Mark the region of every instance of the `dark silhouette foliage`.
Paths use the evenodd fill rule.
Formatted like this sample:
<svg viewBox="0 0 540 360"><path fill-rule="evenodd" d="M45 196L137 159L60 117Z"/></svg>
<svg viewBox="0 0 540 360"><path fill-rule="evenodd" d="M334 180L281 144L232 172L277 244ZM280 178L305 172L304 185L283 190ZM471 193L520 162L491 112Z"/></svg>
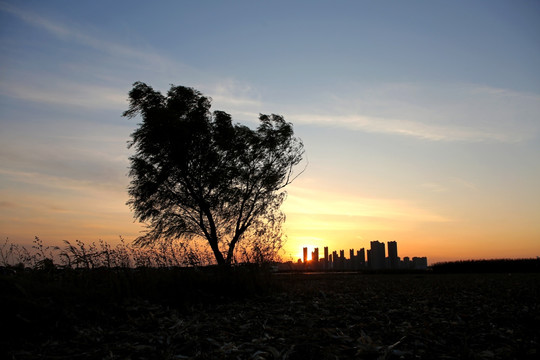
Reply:
<svg viewBox="0 0 540 360"><path fill-rule="evenodd" d="M432 271L436 273L506 273L511 272L536 273L540 272L540 259L536 258L537 259L501 259L479 260L468 260L436 263L431 266Z"/></svg>
<svg viewBox="0 0 540 360"><path fill-rule="evenodd" d="M166 96L143 83L136 82L129 94L130 108L122 114L130 119L140 114L142 121L134 132L129 147L135 148L135 155L130 157L131 164L129 193L130 199L128 203L134 211L136 218L148 225L144 235L136 239L136 244L148 246L161 239L186 241L203 238L207 241L219 265L230 265L234 259L236 246L246 238L261 248L254 237L280 245L281 225L286 217L279 209L286 195L284 189L295 177L293 169L302 159L303 143L294 136L292 125L278 115L259 115L260 124L255 131L246 126L233 123L230 115L222 111L210 112L211 100L193 88L172 85ZM277 236L264 236L271 233Z"/></svg>

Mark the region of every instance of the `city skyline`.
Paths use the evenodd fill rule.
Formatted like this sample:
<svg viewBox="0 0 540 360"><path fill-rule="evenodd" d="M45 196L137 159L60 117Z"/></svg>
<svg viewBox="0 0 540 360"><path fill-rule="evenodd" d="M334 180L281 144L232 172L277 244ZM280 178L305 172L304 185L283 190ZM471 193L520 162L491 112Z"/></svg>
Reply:
<svg viewBox="0 0 540 360"><path fill-rule="evenodd" d="M328 246L323 247L323 257L320 256L319 248L315 247L310 253L308 247L303 247L302 252L302 258L296 261L296 265L303 265L304 269L324 271L337 270L348 270L352 271L369 270L425 270L428 266L428 261L426 256L416 256L412 257L406 256L401 259L398 255L398 250L397 241L388 241L386 250L384 243L377 240L370 241L370 249L361 248L356 250L354 249L349 249L349 256L347 259L344 249L330 251ZM287 262L292 265L293 261Z"/></svg>
<svg viewBox="0 0 540 360"><path fill-rule="evenodd" d="M532 258L540 255L540 47L540 1L472 1L284 1L124 2L85 2L0 0L0 238L30 246L35 235L52 245L61 245L63 240L118 243L121 235L129 243L139 236L145 225L135 222L127 201L130 150L126 146L139 119L129 120L121 116L128 106L128 92L135 81L142 81L165 93L171 84L193 87L212 99L212 109L231 113L233 121L255 128L259 113L282 115L305 145L305 172L285 189L288 194L282 208L286 216L284 258L297 257L303 246L348 249L372 239L399 239L402 254L424 254L431 262L487 258Z"/></svg>

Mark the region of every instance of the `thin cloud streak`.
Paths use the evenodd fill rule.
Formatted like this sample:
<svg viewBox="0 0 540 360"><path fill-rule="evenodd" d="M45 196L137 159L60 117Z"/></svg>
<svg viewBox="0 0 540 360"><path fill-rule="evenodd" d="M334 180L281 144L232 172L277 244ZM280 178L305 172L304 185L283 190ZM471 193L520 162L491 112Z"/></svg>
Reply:
<svg viewBox="0 0 540 360"><path fill-rule="evenodd" d="M448 190L448 188L441 184L435 183L425 183L421 185L421 186L426 189L430 192L440 193L447 192Z"/></svg>
<svg viewBox="0 0 540 360"><path fill-rule="evenodd" d="M316 125L330 127L340 127L358 131L362 131L370 133L376 133L400 135L414 137L427 140L436 141L470 141L475 142L486 141L509 142L521 141L521 137L514 138L502 133L488 132L480 130L470 129L459 127L436 125L431 125L420 122L405 120L352 115L347 116L331 115L325 116L313 114L293 114L288 117L295 123Z"/></svg>
<svg viewBox="0 0 540 360"><path fill-rule="evenodd" d="M33 26L44 30L61 39L68 40L73 40L78 43L112 55L128 58L136 58L152 64L160 63L164 64L168 63L168 60L158 55L153 51L143 51L117 43L100 39L87 34L71 27L50 20L34 13L22 10L10 4L0 2L0 9L14 15L20 19Z"/></svg>
<svg viewBox="0 0 540 360"><path fill-rule="evenodd" d="M117 181L111 182L95 181L83 179L78 179L71 177L49 175L42 172L24 171L0 169L0 175L11 181L16 183L19 185L24 184L51 189L57 189L63 192L71 191L95 194L99 194L105 191L118 194L125 194L125 188L127 184L122 184Z"/></svg>
<svg viewBox="0 0 540 360"><path fill-rule="evenodd" d="M87 84L74 83L67 81L48 81L44 79L43 81L37 81L21 83L8 82L3 84L0 88L0 93L5 96L26 101L52 105L69 106L80 107L90 109L109 109L120 110L126 107L126 97L124 89L117 89L110 87L89 85Z"/></svg>
<svg viewBox="0 0 540 360"><path fill-rule="evenodd" d="M289 118L298 123L322 126L331 126L372 133L400 135L433 141L448 141L516 143L532 139L540 134L540 120L537 115L540 111L540 99L538 95L469 84L386 84L372 87L358 85L344 92L345 96L328 95L324 107L304 112L291 111Z"/></svg>
<svg viewBox="0 0 540 360"><path fill-rule="evenodd" d="M152 50L142 50L119 43L100 39L61 23L52 21L39 15L25 11L5 3L0 3L0 9L9 13L37 28L41 29L62 40L77 43L112 56L117 71L106 74L110 70L110 63L105 70L100 67L77 69L81 65L66 64L65 69L70 69L78 75L92 73L92 81L88 79L76 82L64 79L62 74L44 76L42 72L14 74L10 75L11 81L4 80L0 88L0 94L21 100L54 105L104 109L124 109L127 105L127 83L151 77L158 80L149 85L169 84L172 78L190 78L192 74L199 74L198 78L208 78L204 73L183 63L165 57ZM214 104L226 111L243 117L257 115L262 105L259 97L250 85L230 78L217 80L212 80L192 85L188 83L174 85L195 86L213 99ZM126 67L136 68L141 78L125 80L117 77L119 73L123 73ZM101 79L103 83L113 83L113 86L91 85L97 79ZM168 90L156 88L164 93Z"/></svg>

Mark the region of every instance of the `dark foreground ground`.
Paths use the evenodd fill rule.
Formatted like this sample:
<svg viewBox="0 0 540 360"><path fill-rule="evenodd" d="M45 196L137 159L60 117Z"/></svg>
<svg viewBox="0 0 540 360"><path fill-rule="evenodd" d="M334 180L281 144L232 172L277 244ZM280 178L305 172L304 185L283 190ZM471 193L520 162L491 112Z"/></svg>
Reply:
<svg viewBox="0 0 540 360"><path fill-rule="evenodd" d="M4 275L0 278L1 326L7 335L0 339L0 358L13 359L534 359L539 358L540 328L540 274L415 274L373 275L351 274L272 274L215 276L117 272L112 275L110 272L94 273Z"/></svg>

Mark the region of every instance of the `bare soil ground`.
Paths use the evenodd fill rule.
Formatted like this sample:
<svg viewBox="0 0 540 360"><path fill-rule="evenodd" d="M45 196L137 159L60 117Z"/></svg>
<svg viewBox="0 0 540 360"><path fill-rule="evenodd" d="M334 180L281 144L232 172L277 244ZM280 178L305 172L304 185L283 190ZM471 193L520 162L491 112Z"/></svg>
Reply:
<svg viewBox="0 0 540 360"><path fill-rule="evenodd" d="M188 287L179 280L142 292L136 292L138 284L125 285L121 282L114 282L117 292L110 297L110 289L99 291L99 281L91 280L76 285L61 278L36 284L35 277L30 281L12 276L2 276L0 284L1 326L9 334L0 339L0 358L13 359L537 359L539 355L540 334L540 274L452 274L446 275L424 274L365 275L359 274L274 274L254 284L237 286L234 293L220 291L220 286L235 287L235 278L226 283L200 286L192 283Z"/></svg>

